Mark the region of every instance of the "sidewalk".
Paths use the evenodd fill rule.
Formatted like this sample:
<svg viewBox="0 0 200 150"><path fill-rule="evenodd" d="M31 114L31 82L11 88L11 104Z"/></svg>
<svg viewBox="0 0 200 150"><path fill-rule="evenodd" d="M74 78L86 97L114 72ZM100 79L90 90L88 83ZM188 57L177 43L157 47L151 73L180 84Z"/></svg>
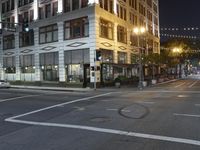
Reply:
<svg viewBox="0 0 200 150"><path fill-rule="evenodd" d="M89 88L77 88L63 87L52 87L38 86L31 86L17 85L11 85L11 88L26 89L41 90L45 90L60 91L68 91L77 92L75 91L80 92L86 92L93 91L93 89Z"/></svg>
<svg viewBox="0 0 200 150"><path fill-rule="evenodd" d="M80 92L87 92L94 91L94 89L92 88L86 87L88 88L78 88L62 87L52 87L38 86L34 86L18 85L11 85L11 88L24 89L41 90L46 90L59 91L63 91ZM112 92L128 90L140 91L141 90L137 87L125 86L120 87L122 88L110 87L97 88L96 91L100 91L103 92L107 91ZM179 79L175 79L173 80L166 81L159 83L155 84L155 85L148 86L145 88L150 88L155 86L164 84L176 81Z"/></svg>

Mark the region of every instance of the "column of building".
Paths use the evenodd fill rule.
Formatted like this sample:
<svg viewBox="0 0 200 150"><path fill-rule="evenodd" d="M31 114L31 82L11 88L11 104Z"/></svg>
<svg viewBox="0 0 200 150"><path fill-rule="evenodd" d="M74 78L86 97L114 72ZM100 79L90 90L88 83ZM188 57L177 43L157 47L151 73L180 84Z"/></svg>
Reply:
<svg viewBox="0 0 200 150"><path fill-rule="evenodd" d="M15 32L14 36L15 34L15 61L16 65L15 63L16 70L16 74L15 79L16 81L20 81L21 79L21 72L20 61L20 57L19 59L20 55L19 42L19 32Z"/></svg>
<svg viewBox="0 0 200 150"><path fill-rule="evenodd" d="M64 45L63 41L64 33L64 26L63 22L58 22L58 33L59 49L59 81L61 82L65 82L65 72L64 57Z"/></svg>
<svg viewBox="0 0 200 150"><path fill-rule="evenodd" d="M89 52L90 58L90 66L96 66L95 62L96 56L96 50L97 48L96 43L96 39L98 35L96 32L97 32L96 29L96 28L98 25L99 27L98 22L96 17L98 17L94 15L96 14L91 14L88 16L89 22L89 34L90 42L89 40L90 54ZM94 83L96 80L94 75L92 71L90 71L90 82Z"/></svg>

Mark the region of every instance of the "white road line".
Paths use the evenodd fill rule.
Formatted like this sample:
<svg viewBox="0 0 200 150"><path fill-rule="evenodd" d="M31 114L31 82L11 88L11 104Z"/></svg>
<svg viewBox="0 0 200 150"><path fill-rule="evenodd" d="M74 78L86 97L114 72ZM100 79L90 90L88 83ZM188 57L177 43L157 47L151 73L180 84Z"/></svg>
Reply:
<svg viewBox="0 0 200 150"><path fill-rule="evenodd" d="M176 86L174 87L177 88L185 84L185 82L184 82L180 84Z"/></svg>
<svg viewBox="0 0 200 150"><path fill-rule="evenodd" d="M200 146L200 141L196 140L181 138L172 137L166 136L157 135L132 132L120 130L110 129L105 128L101 128L89 126L76 125L70 124L61 124L55 123L39 122L27 121L12 119L7 119L5 120L11 122L16 123L32 125L41 126L52 127L67 128L83 130L91 131L96 132L111 134L113 134L125 136L141 138L155 140L171 142L178 143L187 144L191 145Z"/></svg>
<svg viewBox="0 0 200 150"><path fill-rule="evenodd" d="M196 91L192 90L194 91L190 90L191 91L185 90L172 90L174 91L170 90L162 90L158 91L160 90L155 91L151 90L145 90L147 91L143 90L145 91L141 91L141 93L189 93L193 94L191 93L200 94L200 91ZM140 92L139 90L138 92ZM133 91L132 93L134 93Z"/></svg>
<svg viewBox="0 0 200 150"><path fill-rule="evenodd" d="M199 107L200 105L200 104L195 104L195 106Z"/></svg>
<svg viewBox="0 0 200 150"><path fill-rule="evenodd" d="M108 111L118 111L118 109L105 109Z"/></svg>
<svg viewBox="0 0 200 150"><path fill-rule="evenodd" d="M200 118L200 115L196 115L188 114L180 114L174 113L175 116L180 116L189 117L193 117Z"/></svg>
<svg viewBox="0 0 200 150"><path fill-rule="evenodd" d="M198 80L194 82L190 85L187 87L191 88L196 84L198 83Z"/></svg>
<svg viewBox="0 0 200 150"><path fill-rule="evenodd" d="M136 103L143 104L155 104L155 102L151 102L145 101L143 102L138 102Z"/></svg>
<svg viewBox="0 0 200 150"><path fill-rule="evenodd" d="M124 112L128 112L127 113L131 112L131 111L127 109L123 109L120 111ZM105 109L108 111L118 111L120 109Z"/></svg>
<svg viewBox="0 0 200 150"><path fill-rule="evenodd" d="M84 101L100 97L112 94L113 93L115 92L109 92L111 93L107 93L94 96L83 98L75 100L70 101L63 103L58 104L51 106L36 110L22 114L15 116L9 118L11 119L15 119L17 118L26 116L32 114L37 113L42 111L51 109L57 107L59 107L70 104L82 101Z"/></svg>
<svg viewBox="0 0 200 150"><path fill-rule="evenodd" d="M39 96L37 95L27 95L25 96L16 97L5 99L1 99L0 102L1 104L1 102L10 101L14 100L19 99L30 97Z"/></svg>

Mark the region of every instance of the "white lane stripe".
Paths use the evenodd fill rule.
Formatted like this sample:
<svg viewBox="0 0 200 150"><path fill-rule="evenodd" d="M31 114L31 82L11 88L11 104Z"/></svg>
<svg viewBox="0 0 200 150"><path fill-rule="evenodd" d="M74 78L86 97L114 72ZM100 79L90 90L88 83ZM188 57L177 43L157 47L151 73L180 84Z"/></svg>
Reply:
<svg viewBox="0 0 200 150"><path fill-rule="evenodd" d="M155 104L155 102L151 102L145 101L143 102L138 102L136 103L143 104Z"/></svg>
<svg viewBox="0 0 200 150"><path fill-rule="evenodd" d="M131 111L127 109L123 109L120 111L124 112L128 112L127 113L131 112ZM119 109L105 109L108 111L119 111Z"/></svg>
<svg viewBox="0 0 200 150"><path fill-rule="evenodd" d="M118 111L118 109L105 109L108 111Z"/></svg>
<svg viewBox="0 0 200 150"><path fill-rule="evenodd" d="M115 92L109 92L111 93L107 93L94 96L83 98L75 100L70 101L63 103L58 104L51 106L36 110L26 113L11 117L10 118L10 119L14 119L25 116L36 113L46 110L53 109L51 108L59 107L70 104L78 102L87 100L96 98L108 95L113 93Z"/></svg>
<svg viewBox="0 0 200 150"><path fill-rule="evenodd" d="M198 83L198 80L194 82L190 85L187 87L191 88L196 84Z"/></svg>
<svg viewBox="0 0 200 150"><path fill-rule="evenodd" d="M24 96L16 97L5 99L0 100L0 104L2 102L15 100L18 99L20 99L30 97L39 96L37 95L28 95Z"/></svg>
<svg viewBox="0 0 200 150"><path fill-rule="evenodd" d="M182 138L178 138L166 136L162 136L158 135L148 134L133 132L131 132L120 130L111 129L101 128L89 126L76 125L70 124L61 124L55 123L39 122L27 121L12 119L6 119L6 121L23 124L34 125L40 126L53 127L67 128L83 130L91 131L96 132L111 134L121 135L125 136L134 137L142 138L155 140L164 141L179 143L192 145L199 146L200 146L200 141L196 140Z"/></svg>
<svg viewBox="0 0 200 150"><path fill-rule="evenodd" d="M189 117L193 117L200 118L200 115L196 115L188 114L180 114L174 113L175 116L180 116Z"/></svg>
<svg viewBox="0 0 200 150"><path fill-rule="evenodd" d="M177 88L185 84L185 82L184 82L180 84L176 86L174 87Z"/></svg>

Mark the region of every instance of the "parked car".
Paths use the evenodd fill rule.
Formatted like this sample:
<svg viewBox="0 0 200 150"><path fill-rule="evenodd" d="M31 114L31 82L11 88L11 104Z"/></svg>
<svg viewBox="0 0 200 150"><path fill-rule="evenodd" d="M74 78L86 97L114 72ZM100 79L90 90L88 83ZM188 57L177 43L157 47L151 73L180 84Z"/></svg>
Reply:
<svg viewBox="0 0 200 150"><path fill-rule="evenodd" d="M10 87L10 83L4 80L0 80L0 88L9 88Z"/></svg>

